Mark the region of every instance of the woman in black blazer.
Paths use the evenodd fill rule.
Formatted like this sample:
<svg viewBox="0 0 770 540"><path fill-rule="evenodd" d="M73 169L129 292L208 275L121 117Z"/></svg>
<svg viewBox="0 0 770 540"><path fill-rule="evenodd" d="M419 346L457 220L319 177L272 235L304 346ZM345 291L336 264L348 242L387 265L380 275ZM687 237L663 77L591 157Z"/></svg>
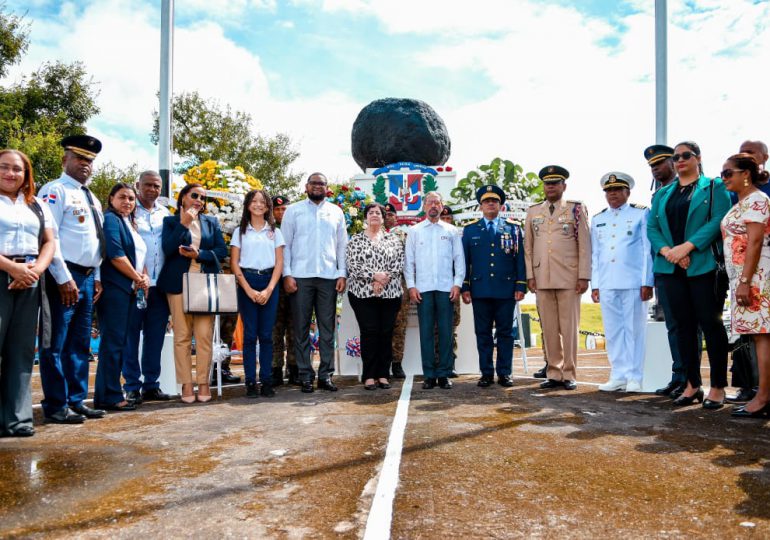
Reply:
<svg viewBox="0 0 770 540"><path fill-rule="evenodd" d="M136 291L142 289L146 295L149 284L149 278L145 271L146 247L134 224L134 212L136 205L136 192L132 186L124 183L117 183L110 192L108 199L108 208L104 216L105 255L100 268L103 292L97 307L101 339L100 343L95 386L94 402L95 408L116 411L133 411L137 407L133 402L126 400L121 387L121 375L124 351L128 332L129 320L136 315Z"/></svg>
<svg viewBox="0 0 770 540"><path fill-rule="evenodd" d="M218 222L215 218L205 215L206 192L202 184L192 183L183 187L177 198L177 213L164 219L162 235L162 246L166 259L157 281L157 287L168 295L174 334L174 352L177 382L182 384L182 402L191 403L196 400L192 373L191 342L194 335L196 342L196 377L198 388L198 401L206 402L211 399L209 384L209 370L212 358L212 348L214 315L186 314L183 308L182 291L183 275L189 272L217 273L220 269L219 262L227 257L227 248Z"/></svg>

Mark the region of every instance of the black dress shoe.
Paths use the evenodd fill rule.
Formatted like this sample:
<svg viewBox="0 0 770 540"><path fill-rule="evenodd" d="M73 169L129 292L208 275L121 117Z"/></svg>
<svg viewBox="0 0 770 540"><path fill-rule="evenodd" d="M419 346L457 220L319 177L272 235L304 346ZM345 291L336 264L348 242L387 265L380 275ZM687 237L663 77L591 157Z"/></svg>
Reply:
<svg viewBox="0 0 770 540"><path fill-rule="evenodd" d="M317 385L318 389L326 390L327 391L335 392L339 389L333 382L331 378L326 379L322 380L319 379Z"/></svg>
<svg viewBox="0 0 770 540"><path fill-rule="evenodd" d="M703 402L702 407L709 410L715 410L719 409L723 407L725 402L724 400L717 401L709 399L705 399Z"/></svg>
<svg viewBox="0 0 770 540"><path fill-rule="evenodd" d="M391 384L389 383L383 383L378 381L376 385L378 388L383 389L388 389L392 388Z"/></svg>
<svg viewBox="0 0 770 540"><path fill-rule="evenodd" d="M533 377L536 378L545 379L547 375L547 365L545 366L539 370L533 373Z"/></svg>
<svg viewBox="0 0 770 540"><path fill-rule="evenodd" d="M562 381L558 381L553 379L548 379L540 383L539 387L542 389L549 389L554 388L563 387L563 385Z"/></svg>
<svg viewBox="0 0 770 540"><path fill-rule="evenodd" d="M246 390L246 397L251 398L257 398L259 394L258 391L256 383L254 382L247 381L245 384Z"/></svg>
<svg viewBox="0 0 770 540"><path fill-rule="evenodd" d="M300 380L298 366L294 365L288 365L287 368L288 375L287 380L287 384L295 386L302 386L302 381Z"/></svg>
<svg viewBox="0 0 770 540"><path fill-rule="evenodd" d="M750 401L755 397L756 393L753 389L747 388L740 388L736 395L730 395L726 396L725 401L729 403L744 403Z"/></svg>
<svg viewBox="0 0 770 540"><path fill-rule="evenodd" d="M44 420L45 423L63 424L81 424L85 422L86 418L84 415L76 413L67 407L51 415L45 416Z"/></svg>
<svg viewBox="0 0 770 540"><path fill-rule="evenodd" d="M75 406L69 406L72 411L89 419L97 419L102 418L107 415L105 410L97 407L92 408L87 406L81 402L81 403Z"/></svg>
<svg viewBox="0 0 770 540"><path fill-rule="evenodd" d="M437 382L438 386L442 389L451 389L453 385L449 378L445 377L439 377Z"/></svg>
<svg viewBox="0 0 770 540"><path fill-rule="evenodd" d="M275 392L271 385L266 383L265 383L261 385L260 390L260 394L261 396L270 398L275 397Z"/></svg>
<svg viewBox="0 0 770 540"><path fill-rule="evenodd" d="M484 388L488 387L492 385L494 381L492 376L488 376L482 375L480 379L478 380L477 385L478 386Z"/></svg>
<svg viewBox="0 0 770 540"><path fill-rule="evenodd" d="M562 383L565 389L568 390L573 390L577 389L577 386L576 381L572 380L563 380Z"/></svg>
<svg viewBox="0 0 770 540"><path fill-rule="evenodd" d="M434 378L427 378L423 381L422 388L423 389L431 389L435 388L437 384L437 380Z"/></svg>
<svg viewBox="0 0 770 540"><path fill-rule="evenodd" d="M731 413L731 416L738 418L766 418L770 417L770 404L766 404L763 408L753 412L746 411L745 406L742 406L734 408Z"/></svg>
<svg viewBox="0 0 770 540"><path fill-rule="evenodd" d="M667 385L661 388L655 390L655 395L662 396L668 396L671 392L673 390L679 386L679 383L672 381L670 381Z"/></svg>
<svg viewBox="0 0 770 540"><path fill-rule="evenodd" d="M675 388L669 393L669 397L673 400L675 400L679 398L687 388L686 383L684 383Z"/></svg>
<svg viewBox="0 0 770 540"><path fill-rule="evenodd" d="M406 375L402 367L401 362L394 362L391 367L392 377L395 379L405 379Z"/></svg>
<svg viewBox="0 0 770 540"><path fill-rule="evenodd" d="M695 401L702 403L704 399L704 391L700 387L693 395L688 397L683 395L681 395L673 401L673 405L677 407L686 406L692 405Z"/></svg>
<svg viewBox="0 0 770 540"><path fill-rule="evenodd" d="M284 384L283 376L280 370L274 370L271 375L271 384L276 387Z"/></svg>
<svg viewBox="0 0 770 540"><path fill-rule="evenodd" d="M138 391L130 391L126 393L126 398L125 398L127 401L132 402L136 405L140 405L142 403L143 399L140 391L136 390Z"/></svg>
<svg viewBox="0 0 770 540"><path fill-rule="evenodd" d="M452 369L448 377L449 378L458 378L459 375L458 374L456 371L457 370Z"/></svg>
<svg viewBox="0 0 770 540"><path fill-rule="evenodd" d="M226 384L237 384L241 382L241 377L235 375L229 370L222 370L222 382Z"/></svg>
<svg viewBox="0 0 770 540"><path fill-rule="evenodd" d="M301 392L306 393L313 393L314 389L312 381L303 381L301 384Z"/></svg>
<svg viewBox="0 0 770 540"><path fill-rule="evenodd" d="M364 384L365 391L366 390L370 390L368 391L376 390L378 386L378 384L377 383L374 383L370 384Z"/></svg>
<svg viewBox="0 0 770 540"><path fill-rule="evenodd" d="M498 379L498 384L504 387L513 387L514 385L513 381L511 376L499 376Z"/></svg>
<svg viewBox="0 0 770 540"><path fill-rule="evenodd" d="M16 427L13 431L8 432L10 437L30 437L35 434L35 430L33 426L25 425Z"/></svg>
<svg viewBox="0 0 770 540"><path fill-rule="evenodd" d="M169 401L171 398L171 396L165 393L159 388L155 388L141 392L143 401Z"/></svg>
<svg viewBox="0 0 770 540"><path fill-rule="evenodd" d="M98 404L98 409L92 409L95 410L101 410L106 413L105 411L122 412L136 411L137 406L131 402L126 400L126 405L114 404Z"/></svg>

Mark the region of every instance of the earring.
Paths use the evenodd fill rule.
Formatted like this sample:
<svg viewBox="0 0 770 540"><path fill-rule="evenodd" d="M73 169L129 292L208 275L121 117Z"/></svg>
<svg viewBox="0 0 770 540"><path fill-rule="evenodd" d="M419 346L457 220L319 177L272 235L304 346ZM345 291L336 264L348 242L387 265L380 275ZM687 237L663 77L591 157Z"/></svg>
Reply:
<svg viewBox="0 0 770 540"><path fill-rule="evenodd" d="M744 179L743 185L744 187L748 187L749 186L749 182L748 177Z"/></svg>

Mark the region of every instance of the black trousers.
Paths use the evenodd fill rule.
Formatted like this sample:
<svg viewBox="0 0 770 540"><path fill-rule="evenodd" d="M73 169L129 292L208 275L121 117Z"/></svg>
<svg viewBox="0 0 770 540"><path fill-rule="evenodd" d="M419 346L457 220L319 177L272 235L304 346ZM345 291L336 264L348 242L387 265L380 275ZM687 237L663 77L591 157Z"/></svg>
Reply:
<svg viewBox="0 0 770 540"><path fill-rule="evenodd" d="M312 366L311 347L309 334L313 312L315 312L319 339L320 362L318 372L318 380L324 380L334 375L334 346L336 322L336 304L337 300L336 279L312 278L296 278L298 290L290 296L291 310L295 332L294 336L297 364L301 380L313 382L315 376L315 372Z"/></svg>
<svg viewBox="0 0 770 540"><path fill-rule="evenodd" d="M361 354L363 367L362 380L370 379L389 378L392 353L393 333L397 316L402 302L401 297L391 299L374 297L370 298L359 298L348 292L349 299L360 329Z"/></svg>
<svg viewBox="0 0 770 540"><path fill-rule="evenodd" d="M677 340L680 356L686 367L687 381L696 388L701 386L698 326L700 326L705 337L711 371L710 378L710 387L723 388L727 386L728 337L721 318L725 299L724 293L715 291L715 272L689 277L678 267L674 274L656 274L657 283L663 288L670 305L671 313L677 324Z"/></svg>

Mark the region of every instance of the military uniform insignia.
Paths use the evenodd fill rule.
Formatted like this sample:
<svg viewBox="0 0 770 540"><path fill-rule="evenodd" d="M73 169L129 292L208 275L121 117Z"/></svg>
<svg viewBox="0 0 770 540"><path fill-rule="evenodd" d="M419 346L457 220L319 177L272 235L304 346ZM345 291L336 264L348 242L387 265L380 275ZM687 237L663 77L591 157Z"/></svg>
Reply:
<svg viewBox="0 0 770 540"><path fill-rule="evenodd" d="M636 203L630 203L630 206L637 209L641 209L644 210L648 208L647 206L638 204Z"/></svg>

